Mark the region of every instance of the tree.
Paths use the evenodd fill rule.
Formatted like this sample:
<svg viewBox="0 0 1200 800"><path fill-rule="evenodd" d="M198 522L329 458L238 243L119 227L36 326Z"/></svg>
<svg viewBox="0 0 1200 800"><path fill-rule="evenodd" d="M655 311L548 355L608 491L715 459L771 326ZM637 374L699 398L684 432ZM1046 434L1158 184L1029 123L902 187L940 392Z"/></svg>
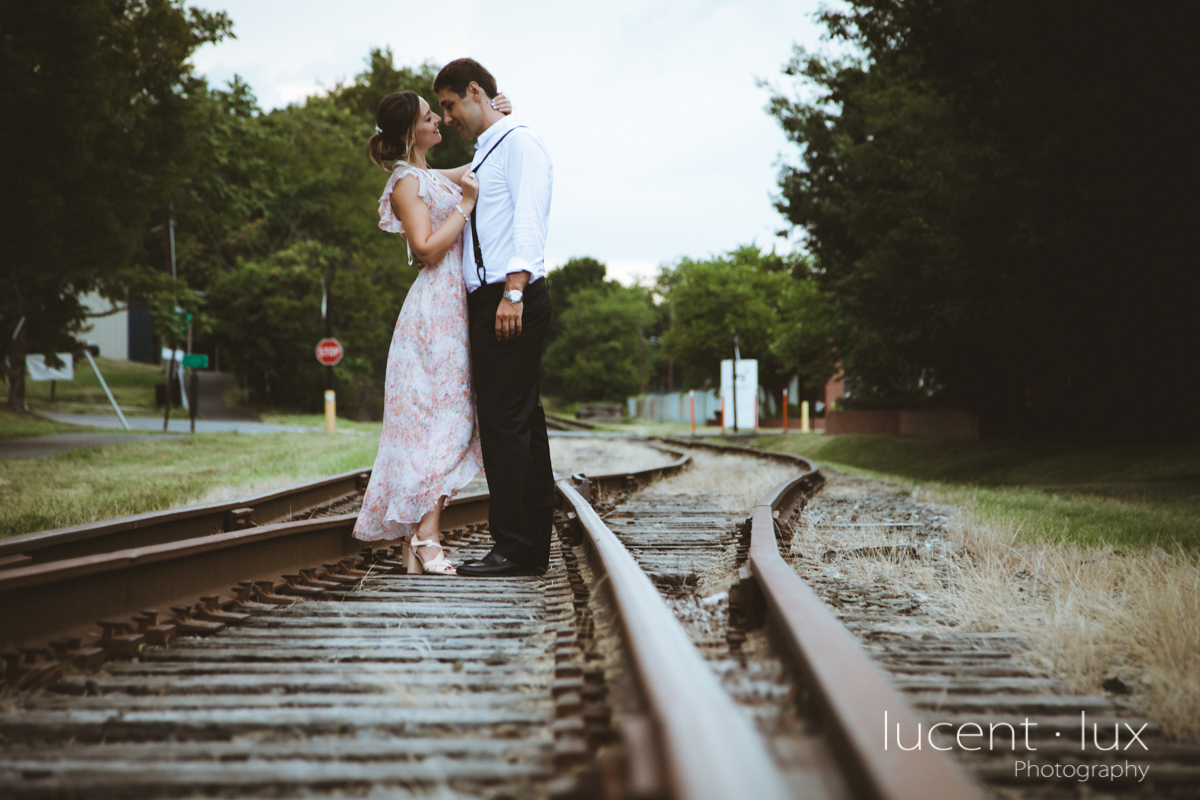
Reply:
<svg viewBox="0 0 1200 800"><path fill-rule="evenodd" d="M569 259L563 266L549 271L546 277L547 287L551 302L552 316L546 344L547 348L558 338L563 329L563 316L571 306L574 297L581 289L603 285L606 281L606 266L590 256Z"/></svg>
<svg viewBox="0 0 1200 800"><path fill-rule="evenodd" d="M736 333L741 357L758 359L760 382L775 395L783 389L792 374L785 369L799 363L797 354L788 351L787 359L780 357L784 305L788 298L804 296L794 285L796 281L783 258L773 253L763 254L756 246L745 246L705 261L683 259L660 278L660 285L666 287L673 314L664 338L667 348L684 370L684 385L696 386L706 381L719 382L720 361L733 357L733 337ZM788 317L793 321L793 333L798 333L799 318Z"/></svg>
<svg viewBox="0 0 1200 800"><path fill-rule="evenodd" d="M235 268L221 274L210 287L210 302L220 310L219 339L237 365L240 380L260 398L277 406L302 407L315 404L323 385L321 369L313 357L313 348L324 333L319 311L321 278L341 256L339 250L307 240L275 253L262 262L243 260Z"/></svg>
<svg viewBox="0 0 1200 800"><path fill-rule="evenodd" d="M605 401L620 402L639 391L638 358L639 336L646 337L645 328L652 316L649 293L640 287L626 287L614 281L584 284L573 292L568 307L561 315L562 323L558 337L548 346L543 363L543 384L546 392L567 402L588 401Z"/></svg>
<svg viewBox="0 0 1200 800"><path fill-rule="evenodd" d="M1156 374L1162 430L1196 425L1184 411L1183 376L1170 343L1195 339L1187 327L1179 210L1182 174L1173 163L1189 147L1171 114L1177 103L1168 76L1183 71L1163 59L1180 58L1187 48L1167 45L1157 20L1113 6L1094 7L1066 1L993 3L980 0L851 0L846 11L821 14L833 37L860 47L861 57L832 60L797 52L784 71L818 92L816 99L797 100L777 92L770 109L801 151L802 161L781 171L780 211L806 232L818 283L833 305L835 345L859 393L884 403L940 402L979 410L987 432L1106 433L1115 430L1106 416L1114 390Z"/></svg>
<svg viewBox="0 0 1200 800"><path fill-rule="evenodd" d="M117 273L127 267L157 208L165 205L172 191L196 96L203 86L187 60L198 45L228 36L231 27L224 13L211 13L166 0L128 0L118 3L101 0L48 0L32 3L4 0L0 5L0 26L5 42L0 54L0 107L8 123L0 128L0 145L8 155L1 174L7 196L18 198L0 218L0 233L6 245L5 268L0 277L0 340L7 352L10 408L23 411L25 356L30 347L42 349L74 348L71 337L85 318L77 296L94 288L121 302L125 285Z"/></svg>

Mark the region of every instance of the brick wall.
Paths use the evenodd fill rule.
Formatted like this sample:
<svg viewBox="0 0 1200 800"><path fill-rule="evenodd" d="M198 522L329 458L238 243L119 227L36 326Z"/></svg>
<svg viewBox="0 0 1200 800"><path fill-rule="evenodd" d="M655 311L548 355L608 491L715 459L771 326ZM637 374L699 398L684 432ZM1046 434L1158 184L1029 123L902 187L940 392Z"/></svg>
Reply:
<svg viewBox="0 0 1200 800"><path fill-rule="evenodd" d="M977 414L965 411L948 409L944 410L855 410L826 412L826 433L833 435L844 434L866 434L924 436L960 439L979 439L979 427Z"/></svg>

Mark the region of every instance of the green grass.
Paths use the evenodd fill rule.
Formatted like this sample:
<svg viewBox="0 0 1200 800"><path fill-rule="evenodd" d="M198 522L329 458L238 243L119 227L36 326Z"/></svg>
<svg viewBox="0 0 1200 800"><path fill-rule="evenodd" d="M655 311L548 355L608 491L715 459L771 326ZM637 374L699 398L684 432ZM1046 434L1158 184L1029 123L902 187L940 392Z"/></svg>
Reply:
<svg viewBox="0 0 1200 800"><path fill-rule="evenodd" d="M42 381L26 381L26 401L30 410L74 414L115 414L90 364L84 359L74 365L74 381L55 381L55 400L50 400L51 383ZM96 357L96 363L123 413L129 416L162 416L162 411L155 408L155 384L163 381L163 370L155 365ZM188 413L181 408L174 408L172 418L186 418Z"/></svg>
<svg viewBox="0 0 1200 800"><path fill-rule="evenodd" d="M217 487L247 487L272 481L310 479L371 466L379 442L375 436L327 436L320 434L269 434L265 435L201 434L108 447L77 450L47 459L0 462L0 537L180 506L204 496Z"/></svg>
<svg viewBox="0 0 1200 800"><path fill-rule="evenodd" d="M0 440L41 436L60 433L99 432L104 429L77 426L45 419L33 414L14 413L4 408L0 408Z"/></svg>
<svg viewBox="0 0 1200 800"><path fill-rule="evenodd" d="M1200 547L1200 445L1122 445L1016 440L957 441L931 438L859 435L837 436L792 434L758 437L753 443L759 447L797 453L837 468L850 468L928 486L948 502L969 506L985 516L1017 522L1025 536L1040 540L1064 540L1087 545L1135 546L1153 544L1168 548L1178 545L1193 549Z"/></svg>
<svg viewBox="0 0 1200 800"><path fill-rule="evenodd" d="M298 414L279 412L262 413L263 421L271 424L324 429L325 419L323 414ZM377 435L381 433L382 427L382 422L362 422L345 419L338 417L336 427L338 432L348 431L368 433Z"/></svg>

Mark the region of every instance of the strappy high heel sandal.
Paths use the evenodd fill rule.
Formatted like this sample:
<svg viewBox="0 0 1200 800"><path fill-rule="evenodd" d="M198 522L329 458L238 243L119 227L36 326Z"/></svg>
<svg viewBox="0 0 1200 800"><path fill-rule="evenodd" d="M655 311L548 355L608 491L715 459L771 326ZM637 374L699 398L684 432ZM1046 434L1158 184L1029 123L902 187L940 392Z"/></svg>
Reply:
<svg viewBox="0 0 1200 800"><path fill-rule="evenodd" d="M411 575L424 573L446 575L456 575L455 567L445 556L441 545L433 540L421 541L414 535L410 542L406 541L403 546L403 559L407 573ZM437 548L438 556L425 562L417 552L417 547L432 547Z"/></svg>

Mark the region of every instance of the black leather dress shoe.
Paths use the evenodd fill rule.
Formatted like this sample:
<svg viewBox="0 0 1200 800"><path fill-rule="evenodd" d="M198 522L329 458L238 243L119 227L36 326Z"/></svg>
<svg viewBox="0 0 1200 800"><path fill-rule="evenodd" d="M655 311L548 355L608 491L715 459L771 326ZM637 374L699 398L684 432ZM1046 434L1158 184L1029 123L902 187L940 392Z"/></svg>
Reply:
<svg viewBox="0 0 1200 800"><path fill-rule="evenodd" d="M458 576L487 577L535 575L537 571L509 559L494 551L490 551L483 559L464 561L456 570Z"/></svg>

